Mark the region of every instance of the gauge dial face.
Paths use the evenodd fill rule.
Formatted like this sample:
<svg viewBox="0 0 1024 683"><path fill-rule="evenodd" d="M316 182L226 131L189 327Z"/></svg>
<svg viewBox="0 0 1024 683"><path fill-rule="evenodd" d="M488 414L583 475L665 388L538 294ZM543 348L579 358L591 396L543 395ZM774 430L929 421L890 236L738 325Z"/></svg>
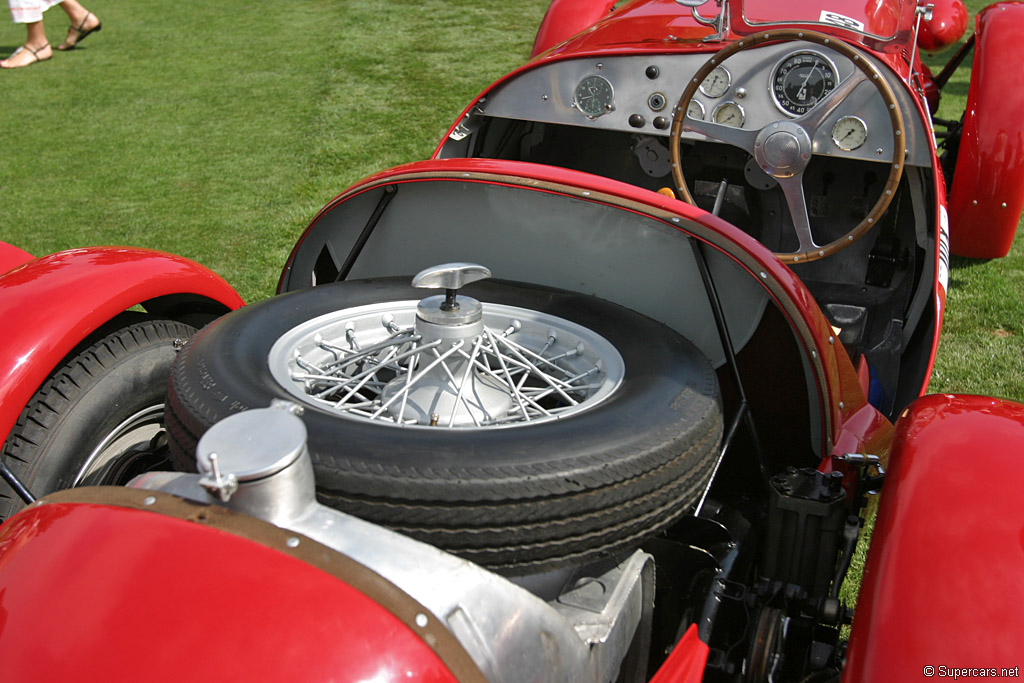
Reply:
<svg viewBox="0 0 1024 683"><path fill-rule="evenodd" d="M687 106L687 116L697 120L704 120L705 114L705 110L703 104L696 100L691 99Z"/></svg>
<svg viewBox="0 0 1024 683"><path fill-rule="evenodd" d="M833 128L832 135L834 143L841 149L847 151L851 151L859 148L865 143L867 136L867 127L865 122L857 116L845 116L838 120Z"/></svg>
<svg viewBox="0 0 1024 683"><path fill-rule="evenodd" d="M742 127L745 120L745 113L742 107L736 103L731 101L726 101L714 109L712 116L712 120L716 123L723 125L734 127Z"/></svg>
<svg viewBox="0 0 1024 683"><path fill-rule="evenodd" d="M700 92L708 97L715 98L722 96L727 91L731 84L731 73L723 66L717 66L703 81L699 87Z"/></svg>
<svg viewBox="0 0 1024 683"><path fill-rule="evenodd" d="M586 116L593 119L614 110L614 93L611 83L601 76L591 75L582 79L576 87L574 95L574 103L577 109Z"/></svg>
<svg viewBox="0 0 1024 683"><path fill-rule="evenodd" d="M773 98L780 109L794 116L799 116L807 112L836 87L837 83L836 68L829 60L819 53L808 51L801 51L789 55L776 66L773 72L771 85Z"/></svg>

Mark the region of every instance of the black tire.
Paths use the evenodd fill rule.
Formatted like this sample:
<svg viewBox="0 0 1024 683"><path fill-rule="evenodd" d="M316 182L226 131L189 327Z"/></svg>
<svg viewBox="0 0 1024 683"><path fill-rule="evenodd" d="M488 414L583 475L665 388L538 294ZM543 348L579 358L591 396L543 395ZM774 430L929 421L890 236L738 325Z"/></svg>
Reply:
<svg viewBox="0 0 1024 683"><path fill-rule="evenodd" d="M175 356L175 340L186 340L196 330L190 326L169 320L143 320L117 329L73 355L51 375L26 406L3 446L3 457L10 468L36 497L73 485L92 452L108 437L120 435L130 441L140 433L123 424L129 417L143 414L133 428L148 433L160 423L168 376ZM105 467L95 466L77 485L123 484L133 476L158 464L146 461L147 455L129 445L104 454L112 457ZM7 518L23 506L22 501L3 484L0 493L0 519ZM169 468L165 455L162 463Z"/></svg>
<svg viewBox="0 0 1024 683"><path fill-rule="evenodd" d="M489 567L512 573L546 570L637 547L643 538L665 527L695 501L709 477L723 429L717 382L709 362L691 343L663 325L620 306L593 297L543 287L490 280L470 285L461 291L483 302L518 306L570 320L606 337L624 358L626 377L614 394L591 409L554 422L503 429L405 429L338 417L308 404L304 416L320 499L326 504L405 533ZM166 421L172 457L181 468L194 470L195 443L208 426L236 411L267 406L273 398L296 401L270 374L267 352L280 336L299 324L326 313L377 302L421 299L424 291L412 288L407 277L325 285L276 297L228 315L195 336L178 355L169 384Z"/></svg>

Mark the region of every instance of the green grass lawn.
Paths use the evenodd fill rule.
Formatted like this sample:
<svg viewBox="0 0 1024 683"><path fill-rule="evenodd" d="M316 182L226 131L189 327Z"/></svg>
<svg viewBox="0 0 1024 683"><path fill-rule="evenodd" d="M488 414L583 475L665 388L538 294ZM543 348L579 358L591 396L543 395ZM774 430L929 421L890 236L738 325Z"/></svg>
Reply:
<svg viewBox="0 0 1024 683"><path fill-rule="evenodd" d="M77 50L42 64L0 75L0 238L40 255L69 247L99 244L129 244L176 252L216 269L250 302L271 295L285 257L304 225L324 203L351 183L384 167L428 157L448 126L477 92L525 59L547 3L543 0L496 3L479 0L297 0L287 3L170 3L154 0L106 0L90 6L105 24ZM987 262L954 259L944 333L931 390L984 393L1024 400L1024 244L1020 235L1009 258ZM958 117L967 93L969 60L947 87L941 115ZM22 26L0 21L0 52L7 54L25 39ZM67 17L56 7L45 14L51 43L64 39Z"/></svg>
<svg viewBox="0 0 1024 683"><path fill-rule="evenodd" d="M0 75L0 238L38 255L69 247L97 244L128 244L170 251L195 259L221 273L248 301L271 295L285 257L304 225L324 203L351 183L381 168L427 157L465 104L491 81L525 60L547 3L542 0L490 3L477 0L357 0L346 2L296 0L286 3L171 3L154 0L101 0L85 4L101 18L105 27L68 55L56 52L52 61ZM25 39L24 27L0 21L0 50L5 56ZM54 46L64 38L67 16L55 7L45 14L48 37Z"/></svg>
<svg viewBox="0 0 1024 683"><path fill-rule="evenodd" d="M36 254L92 244L132 244L180 253L218 271L250 302L271 295L284 259L304 225L327 200L358 179L390 165L425 158L468 101L494 79L525 60L547 3L543 0L494 3L481 0L353 0L343 3L309 0L255 5L230 0L213 4L109 0L90 6L105 26L70 54L55 53L53 61L0 75L0 237ZM954 260L944 334L931 389L1024 398L1024 247L1020 234L1009 258L987 262ZM957 118L966 96L969 62L948 85L941 114ZM0 22L0 50L5 54L24 41L24 27ZM51 43L60 43L68 27L65 15L56 7L45 14ZM930 60L940 66L945 55Z"/></svg>

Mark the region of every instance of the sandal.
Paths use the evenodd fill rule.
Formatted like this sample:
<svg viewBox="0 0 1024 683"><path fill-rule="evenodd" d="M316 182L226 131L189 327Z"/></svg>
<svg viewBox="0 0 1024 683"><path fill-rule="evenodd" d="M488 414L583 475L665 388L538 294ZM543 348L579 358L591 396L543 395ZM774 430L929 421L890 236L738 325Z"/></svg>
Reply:
<svg viewBox="0 0 1024 683"><path fill-rule="evenodd" d="M50 56L44 57L39 57L39 52L43 51L45 48L50 47L48 43L45 45L37 48L33 48L27 45L20 46L5 60L0 61L0 68L10 69L26 67L52 58L52 51ZM2 62L7 62L24 51L29 51L32 55L34 60L15 66L8 66Z"/></svg>
<svg viewBox="0 0 1024 683"><path fill-rule="evenodd" d="M81 23L77 26L70 26L68 35L63 43L57 46L57 50L64 51L73 49L89 35L94 32L101 30L102 26L101 21L97 25L87 30L84 28L86 23L90 17L96 17L91 12L87 12Z"/></svg>

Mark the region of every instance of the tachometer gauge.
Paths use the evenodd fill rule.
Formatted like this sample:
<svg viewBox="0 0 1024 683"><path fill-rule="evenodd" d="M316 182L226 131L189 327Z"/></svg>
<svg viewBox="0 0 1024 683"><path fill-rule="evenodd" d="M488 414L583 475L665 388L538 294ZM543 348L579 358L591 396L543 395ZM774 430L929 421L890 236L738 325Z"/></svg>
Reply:
<svg viewBox="0 0 1024 683"><path fill-rule="evenodd" d="M833 128L832 135L834 143L841 149L847 151L851 151L857 149L865 143L867 136L867 127L865 122L857 116L844 116L838 120Z"/></svg>
<svg viewBox="0 0 1024 683"><path fill-rule="evenodd" d="M687 106L687 116L697 120L704 120L705 114L705 109L702 103L692 98Z"/></svg>
<svg viewBox="0 0 1024 683"><path fill-rule="evenodd" d="M576 87L574 95L574 104L577 109L586 116L592 119L599 117L614 110L614 93L611 83L601 76L591 75L582 79Z"/></svg>
<svg viewBox="0 0 1024 683"><path fill-rule="evenodd" d="M837 81L836 69L832 62L820 53L809 51L801 51L790 54L775 67L772 75L771 90L774 100L779 108L792 115L798 116L806 113L836 87Z"/></svg>
<svg viewBox="0 0 1024 683"><path fill-rule="evenodd" d="M722 96L727 91L731 84L731 73L723 66L716 66L703 81L699 87L700 92L708 97L715 98Z"/></svg>
<svg viewBox="0 0 1024 683"><path fill-rule="evenodd" d="M738 104L731 101L727 101L716 107L712 114L712 120L716 123L723 125L734 127L742 127L745 120L745 113L742 107Z"/></svg>

